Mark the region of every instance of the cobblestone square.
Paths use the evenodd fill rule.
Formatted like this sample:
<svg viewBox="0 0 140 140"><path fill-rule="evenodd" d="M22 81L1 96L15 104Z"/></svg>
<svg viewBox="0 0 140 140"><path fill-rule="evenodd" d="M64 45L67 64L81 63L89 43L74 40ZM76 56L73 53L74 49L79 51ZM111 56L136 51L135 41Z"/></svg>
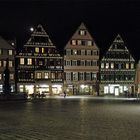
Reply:
<svg viewBox="0 0 140 140"><path fill-rule="evenodd" d="M140 103L134 101L116 100L100 100L88 97L90 98L53 98L47 99L42 101L40 100L25 102L0 102L0 140L140 140Z"/></svg>

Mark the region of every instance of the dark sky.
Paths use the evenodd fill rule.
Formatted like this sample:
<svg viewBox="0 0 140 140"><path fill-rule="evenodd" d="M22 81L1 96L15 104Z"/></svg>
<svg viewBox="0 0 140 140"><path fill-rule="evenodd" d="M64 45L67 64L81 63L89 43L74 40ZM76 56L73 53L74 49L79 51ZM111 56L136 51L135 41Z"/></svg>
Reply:
<svg viewBox="0 0 140 140"><path fill-rule="evenodd" d="M60 51L61 51L82 21L84 22L95 40L96 43L100 49L102 53L106 51L109 47L117 34L120 33L120 34L126 43L127 46L136 60L140 59L139 51L140 45L139 46L140 34L140 1L138 0L88 0L28 0L21 0L17 1L13 0L0 0L0 35L7 37L16 37L18 42L18 48L21 48L23 46L22 43L25 42L30 34L29 28L40 23L44 26L50 36L51 39Z"/></svg>

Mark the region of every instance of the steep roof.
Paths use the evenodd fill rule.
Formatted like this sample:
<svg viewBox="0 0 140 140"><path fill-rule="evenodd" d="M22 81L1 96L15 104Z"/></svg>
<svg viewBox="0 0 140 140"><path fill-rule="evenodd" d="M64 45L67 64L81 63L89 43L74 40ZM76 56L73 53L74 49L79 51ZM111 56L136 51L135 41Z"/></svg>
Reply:
<svg viewBox="0 0 140 140"><path fill-rule="evenodd" d="M93 47L97 49L98 49L98 48L93 38L89 32L87 28L83 22L82 22L75 32L69 40L65 47L65 49L70 47L71 45L71 40L91 40L95 43L91 46ZM86 34L84 35L80 35L80 33L79 33L81 30L86 31ZM73 47L75 47L74 45Z"/></svg>
<svg viewBox="0 0 140 140"><path fill-rule="evenodd" d="M2 37L0 35L0 49L15 49L13 46L8 43L8 41L7 41Z"/></svg>

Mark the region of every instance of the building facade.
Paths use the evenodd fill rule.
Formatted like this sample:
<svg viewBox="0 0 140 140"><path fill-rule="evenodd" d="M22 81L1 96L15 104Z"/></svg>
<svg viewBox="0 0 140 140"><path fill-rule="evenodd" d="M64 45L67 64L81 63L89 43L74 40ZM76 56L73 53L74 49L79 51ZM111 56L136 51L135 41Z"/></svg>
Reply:
<svg viewBox="0 0 140 140"><path fill-rule="evenodd" d="M39 25L32 31L31 36L27 42L24 46L25 50L20 52L16 57L17 65L17 86L18 92L27 92L28 94L32 94L34 93L54 95L62 93L63 87L63 58L58 52L55 45L53 44L48 35L42 26L43 25Z"/></svg>
<svg viewBox="0 0 140 140"><path fill-rule="evenodd" d="M134 93L135 89L135 83L134 85L135 75L135 61L134 59L125 45L125 44L120 35L117 35L117 36L108 50L101 60L100 65L100 95L104 95L108 94L117 95L115 96L123 95L126 93Z"/></svg>
<svg viewBox="0 0 140 140"><path fill-rule="evenodd" d="M97 77L99 70L98 62L99 60L99 49L96 44L94 40L90 34L84 23L81 23L81 24L66 45L64 49L65 52L64 57L64 73L65 77L64 84L64 90L69 94L77 95L78 94L90 94L92 95L97 94L98 81Z"/></svg>
<svg viewBox="0 0 140 140"><path fill-rule="evenodd" d="M13 42L10 43L0 36L0 93L3 93L4 77L5 77L4 75L4 71L6 67L6 62L8 59L9 63L8 61L9 65L8 68L10 72L9 77L10 83L9 83L11 87L11 92L15 92L15 52L16 54L15 47L15 43Z"/></svg>
<svg viewBox="0 0 140 140"><path fill-rule="evenodd" d="M136 70L135 81L135 92L139 94L140 96L140 60L139 60L136 66Z"/></svg>

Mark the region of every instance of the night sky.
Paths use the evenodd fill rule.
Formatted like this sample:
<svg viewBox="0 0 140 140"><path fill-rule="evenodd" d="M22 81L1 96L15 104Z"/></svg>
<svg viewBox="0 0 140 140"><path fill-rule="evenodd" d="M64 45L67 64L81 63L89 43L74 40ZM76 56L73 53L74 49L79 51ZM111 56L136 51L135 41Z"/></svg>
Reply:
<svg viewBox="0 0 140 140"><path fill-rule="evenodd" d="M29 30L31 26L35 26L41 23L44 27L49 35L52 41L57 47L58 50L62 51L67 42L73 34L82 21L85 23L89 31L95 40L96 43L101 50L101 54L105 53L118 33L121 35L130 51L135 59L138 60L140 59L139 51L140 45L139 43L140 39L140 0L119 0L115 1L111 0L67 0L33 0L35 1L29 0L21 0L17 1L13 0L3 0L5 1L0 0L0 35L6 38L11 38L15 37L17 40L17 44L18 50L23 47L23 45L27 40L30 34L30 30Z"/></svg>

